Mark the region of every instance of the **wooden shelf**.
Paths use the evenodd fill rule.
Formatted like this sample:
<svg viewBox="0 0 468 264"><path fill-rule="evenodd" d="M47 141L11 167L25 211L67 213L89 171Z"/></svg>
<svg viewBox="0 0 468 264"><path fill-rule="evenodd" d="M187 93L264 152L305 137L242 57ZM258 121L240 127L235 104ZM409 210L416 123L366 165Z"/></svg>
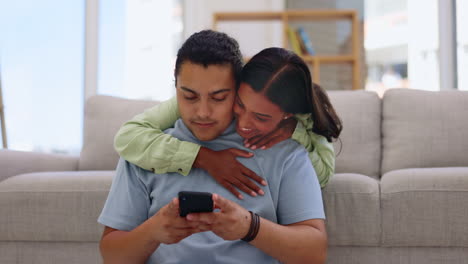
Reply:
<svg viewBox="0 0 468 264"><path fill-rule="evenodd" d="M286 18L289 20L331 20L348 19L352 18L355 14L355 10L335 10L331 9L329 10L326 9L322 10L292 10L281 12L220 12L214 14L214 21L247 21L270 20L276 20Z"/></svg>
<svg viewBox="0 0 468 264"><path fill-rule="evenodd" d="M353 63L354 59L353 56L349 55L320 55L314 56L304 55L306 56L302 56L302 57L306 62L311 63L318 61L322 63Z"/></svg>
<svg viewBox="0 0 468 264"><path fill-rule="evenodd" d="M320 55L316 56L304 55L306 56L301 56L303 60L307 63L313 64L318 62L323 63L332 63L330 64L337 63L352 63L354 62L354 58L352 56L348 55ZM245 57L244 60L245 62L249 61L252 57Z"/></svg>
<svg viewBox="0 0 468 264"><path fill-rule="evenodd" d="M344 10L326 9L321 10L294 10L286 11L289 20L339 20L343 19L348 20L353 18L357 13L353 10Z"/></svg>
<svg viewBox="0 0 468 264"><path fill-rule="evenodd" d="M287 30L290 22L304 21L339 20L347 20L351 22L351 38L352 50L351 54L339 55L332 54L328 55L317 55L313 56L307 55L302 56L305 62L313 66L312 77L315 82L320 83L320 64L351 64L352 68L352 89L361 89L360 61L361 43L359 33L359 21L355 10L318 9L310 9L308 10L291 10L275 12L227 12L215 13L213 16L213 29L216 30L219 23L231 21L237 22L242 21L280 21L283 26L283 47L288 48L288 35Z"/></svg>
<svg viewBox="0 0 468 264"><path fill-rule="evenodd" d="M275 20L282 19L283 13L281 12L252 12L248 13L240 12L224 12L222 13L215 13L214 16L214 21L248 21L269 20Z"/></svg>

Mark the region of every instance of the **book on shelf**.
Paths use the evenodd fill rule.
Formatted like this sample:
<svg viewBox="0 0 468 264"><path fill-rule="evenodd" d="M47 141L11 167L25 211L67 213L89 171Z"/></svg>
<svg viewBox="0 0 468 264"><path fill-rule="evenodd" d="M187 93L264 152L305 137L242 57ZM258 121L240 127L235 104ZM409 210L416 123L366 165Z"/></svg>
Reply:
<svg viewBox="0 0 468 264"><path fill-rule="evenodd" d="M290 26L289 25L287 29L288 33L289 41L291 50L300 56L304 55L302 53L302 52L299 41L298 35L297 35L295 30Z"/></svg>
<svg viewBox="0 0 468 264"><path fill-rule="evenodd" d="M297 32L299 36L299 41L302 42L306 52L305 53L312 56L315 55L315 51L313 48L313 46L310 38L308 34L305 29L301 26L297 28Z"/></svg>
<svg viewBox="0 0 468 264"><path fill-rule="evenodd" d="M308 55L308 52L302 39L300 35L299 34L298 30L296 29L294 32L298 41L302 56L303 55Z"/></svg>

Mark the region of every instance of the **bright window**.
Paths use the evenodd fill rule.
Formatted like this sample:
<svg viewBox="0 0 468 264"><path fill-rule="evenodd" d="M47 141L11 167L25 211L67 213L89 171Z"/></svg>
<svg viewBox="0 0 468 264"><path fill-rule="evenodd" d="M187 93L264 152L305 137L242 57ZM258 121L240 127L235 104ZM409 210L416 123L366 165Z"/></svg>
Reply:
<svg viewBox="0 0 468 264"><path fill-rule="evenodd" d="M395 88L413 88L425 90L439 90L438 31L438 0L417 1L399 0L366 0L365 5L365 31L364 38L366 53L366 60L368 68L368 75L365 89L375 91L381 95L388 89Z"/></svg>
<svg viewBox="0 0 468 264"><path fill-rule="evenodd" d="M467 14L468 8L468 0L457 0L456 4L457 12L457 52L458 72L457 76L458 80L458 90L468 90L468 18Z"/></svg>
<svg viewBox="0 0 468 264"><path fill-rule="evenodd" d="M173 73L176 54L182 35L182 0L162 1L151 0L145 1L123 0L101 0L99 8L99 59L98 90L99 94L138 99L166 100L175 94Z"/></svg>
<svg viewBox="0 0 468 264"><path fill-rule="evenodd" d="M81 148L82 136L83 102L84 20L84 1L36 0L20 0L16 1L0 0L0 59L1 75L8 143L10 149L19 150L77 154Z"/></svg>

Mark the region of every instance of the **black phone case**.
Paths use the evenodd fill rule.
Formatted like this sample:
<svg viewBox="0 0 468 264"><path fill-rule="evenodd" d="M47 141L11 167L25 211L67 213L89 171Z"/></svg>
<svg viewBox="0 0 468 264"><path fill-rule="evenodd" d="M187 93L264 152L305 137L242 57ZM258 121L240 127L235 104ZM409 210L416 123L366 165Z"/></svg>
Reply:
<svg viewBox="0 0 468 264"><path fill-rule="evenodd" d="M213 203L212 194L208 192L198 192L186 191L182 191L178 193L179 200L180 216L183 217L190 213L203 212L213 212Z"/></svg>

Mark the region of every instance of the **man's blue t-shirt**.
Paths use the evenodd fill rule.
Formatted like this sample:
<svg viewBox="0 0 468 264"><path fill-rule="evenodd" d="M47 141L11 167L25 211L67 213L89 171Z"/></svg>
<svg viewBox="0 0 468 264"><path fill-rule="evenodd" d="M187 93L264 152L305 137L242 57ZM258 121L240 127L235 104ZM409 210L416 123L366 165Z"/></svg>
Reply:
<svg viewBox="0 0 468 264"><path fill-rule="evenodd" d="M325 219L320 186L315 172L304 148L290 139L282 142L267 150L255 150L253 158L239 158L240 162L266 180L268 184L263 189L266 195L254 197L244 194L244 199L240 200L219 184L205 171L201 169L193 168L187 177L176 173L156 174L145 170L124 160L120 159L110 192L98 222L112 228L129 232L144 222L177 196L179 191L198 191L216 193L237 203L246 209L255 212L264 218L282 225L286 225L310 219ZM236 241L226 241L211 232L205 232L192 235L175 244L169 245L161 244L146 263L279 263L278 261L246 242L240 240ZM243 146L243 140L235 131L235 122L231 123L224 133L214 140L206 142L198 140L179 118L174 128L164 132L181 140L193 142L214 150L220 150L230 148L236 148L251 151Z"/></svg>

